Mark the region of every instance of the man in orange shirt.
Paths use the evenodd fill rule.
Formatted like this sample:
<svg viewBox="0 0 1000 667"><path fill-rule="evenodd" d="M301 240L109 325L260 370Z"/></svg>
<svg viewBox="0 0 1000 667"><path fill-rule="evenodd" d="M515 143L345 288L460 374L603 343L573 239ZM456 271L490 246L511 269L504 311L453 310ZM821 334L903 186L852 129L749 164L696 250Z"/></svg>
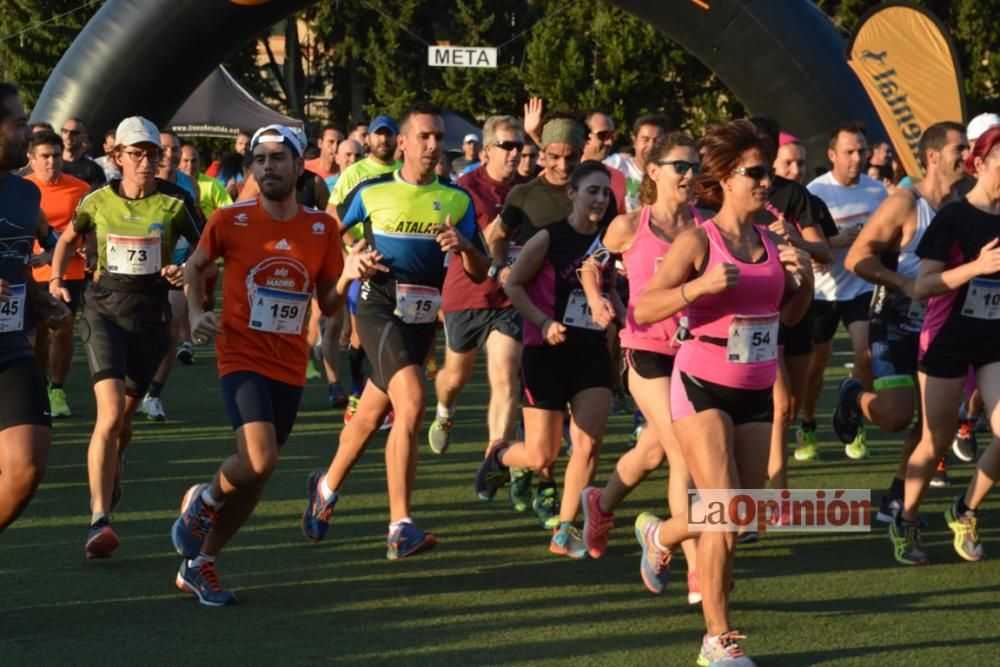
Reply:
<svg viewBox="0 0 1000 667"><path fill-rule="evenodd" d="M224 461L211 482L192 486L184 496L181 512L171 531L174 545L183 558L176 580L177 586L210 607L235 603L235 595L220 585L214 566L215 557L249 517L277 463L279 452L291 432L300 403L309 353L305 332L306 312L313 289L322 312L328 316L340 308L350 282L370 276L378 269L379 254L354 252L344 261L336 222L325 213L304 207L296 202L295 182L303 172L302 146L288 127L273 125L257 130L251 143L253 173L262 193L255 199L219 209L210 218L197 248L186 264L185 283L193 335L197 343L215 337L223 399L235 433L237 452ZM225 260L222 316L203 311L205 270L220 256Z"/></svg>
<svg viewBox="0 0 1000 667"><path fill-rule="evenodd" d="M60 136L51 131L45 131L32 135L29 151L29 164L32 172L25 178L37 185L41 193L41 207L54 231L61 234L70 223L79 201L90 188L89 183L62 172L64 147ZM52 417L70 417L71 413L65 393L64 386L72 361L73 349L73 317L61 320L58 325L50 329L47 320L39 319L36 325L35 347L36 359L44 375L52 377L48 395ZM80 254L74 254L64 276L63 284L70 292L70 309L75 317L85 283L85 260ZM44 250L36 239L31 260L34 280L44 286L51 278L51 253Z"/></svg>
<svg viewBox="0 0 1000 667"><path fill-rule="evenodd" d="M318 175L323 179L332 194L333 185L340 172L340 168L337 158L339 145L344 139L343 134L334 126L328 125L323 128L318 144L320 155L314 159L306 161L305 165L306 169Z"/></svg>

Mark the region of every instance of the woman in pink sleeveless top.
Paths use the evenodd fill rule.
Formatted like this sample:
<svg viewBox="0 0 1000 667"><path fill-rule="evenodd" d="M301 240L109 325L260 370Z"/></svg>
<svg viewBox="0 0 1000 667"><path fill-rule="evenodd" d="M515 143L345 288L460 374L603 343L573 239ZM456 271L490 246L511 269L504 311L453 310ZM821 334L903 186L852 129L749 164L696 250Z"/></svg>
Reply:
<svg viewBox="0 0 1000 667"><path fill-rule="evenodd" d="M754 216L765 205L771 184L771 150L769 140L749 121L739 120L714 126L698 145L702 160L701 201L720 210L714 219L681 234L635 304L635 320L642 325L660 321L686 309L690 335L677 354L671 381L672 428L697 489L761 489L766 478L773 406L771 391L776 376L778 323L795 324L805 312L814 289L809 256L753 222ZM636 519L636 533L642 547L644 571L669 563L672 548L684 540L698 536L698 574L707 629L698 664L754 665L739 646L740 634L730 625L728 595L732 574L735 532L691 532L686 513L675 514L665 522L646 512Z"/></svg>
<svg viewBox="0 0 1000 667"><path fill-rule="evenodd" d="M604 489L588 487L582 497L585 520L583 535L591 558L604 556L616 508L645 477L668 459L670 470L668 498L672 513L684 512L687 505L689 476L672 431L669 407L670 377L678 347L675 338L681 313L656 323L642 326L635 321L634 310L638 297L681 232L702 222L707 215L691 205L701 166L694 139L683 133L674 132L657 139L651 151L640 191L641 209L615 217L602 238L603 247L612 254L621 255L629 282L629 299L625 325L620 335L628 370L628 389L651 427L643 430L636 447L628 451L618 462ZM609 300L602 295L596 262L590 260L581 274L581 281L596 321L609 324L614 315ZM700 601L696 573L696 548L693 540L682 543L688 567L689 601L693 604ZM666 569L645 584L654 595L661 593L666 583Z"/></svg>

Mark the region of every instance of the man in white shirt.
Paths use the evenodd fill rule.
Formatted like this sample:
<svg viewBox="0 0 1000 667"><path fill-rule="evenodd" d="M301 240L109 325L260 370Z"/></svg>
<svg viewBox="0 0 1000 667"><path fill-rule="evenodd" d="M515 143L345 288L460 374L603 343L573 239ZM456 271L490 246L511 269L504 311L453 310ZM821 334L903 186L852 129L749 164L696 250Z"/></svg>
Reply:
<svg viewBox="0 0 1000 667"><path fill-rule="evenodd" d="M640 208L639 189L652 147L657 138L669 132L669 122L667 118L661 115L650 114L639 117L633 124L633 137L635 156L631 157L615 153L605 159L604 164L621 172L625 177L626 190L625 195L625 206L627 213Z"/></svg>
<svg viewBox="0 0 1000 667"><path fill-rule="evenodd" d="M799 448L795 451L796 460L813 460L817 458L815 408L823 383L823 375L831 355L833 338L839 323L843 323L850 337L854 360L852 373L867 389L873 386L868 336L868 318L873 285L844 269L844 259L851 244L887 195L883 185L863 173L867 148L864 127L856 123L843 123L831 133L828 151L831 170L808 184L807 189L826 204L840 232L829 239L834 257L827 270L816 273L814 311L813 353L803 400L802 425L798 432ZM864 430L860 428L853 442L846 445L845 452L850 459L863 459L869 455Z"/></svg>

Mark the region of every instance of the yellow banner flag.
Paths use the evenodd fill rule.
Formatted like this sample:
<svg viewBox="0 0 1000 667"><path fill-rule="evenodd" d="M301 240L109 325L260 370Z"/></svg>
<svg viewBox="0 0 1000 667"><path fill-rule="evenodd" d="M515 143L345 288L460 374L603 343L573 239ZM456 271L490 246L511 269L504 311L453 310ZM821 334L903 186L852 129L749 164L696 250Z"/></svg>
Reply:
<svg viewBox="0 0 1000 667"><path fill-rule="evenodd" d="M925 129L935 123L945 121L965 122L965 100L961 83L961 73L954 47L941 22L927 10L913 5L889 3L875 8L864 17L848 45L848 64L859 78L878 114L908 175L918 179L923 173L918 157L918 142Z"/></svg>

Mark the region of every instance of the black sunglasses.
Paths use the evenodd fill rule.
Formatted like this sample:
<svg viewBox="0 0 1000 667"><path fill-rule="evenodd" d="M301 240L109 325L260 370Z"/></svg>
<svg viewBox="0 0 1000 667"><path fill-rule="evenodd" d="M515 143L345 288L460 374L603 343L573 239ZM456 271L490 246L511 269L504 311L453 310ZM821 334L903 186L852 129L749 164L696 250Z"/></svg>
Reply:
<svg viewBox="0 0 1000 667"><path fill-rule="evenodd" d="M700 175L702 167L700 162L692 162L684 160L660 160L655 162L656 165L661 166L665 166L672 165L676 174L679 176L683 176L690 170L694 176Z"/></svg>
<svg viewBox="0 0 1000 667"><path fill-rule="evenodd" d="M765 178L772 179L774 178L774 171L770 166L762 165L757 165L750 167L740 167L733 170L734 174L742 175L750 178L755 181L759 181Z"/></svg>
<svg viewBox="0 0 1000 667"><path fill-rule="evenodd" d="M606 141L614 137L615 133L614 131L608 131L607 130L603 131L591 132L591 134L597 137L601 142Z"/></svg>
<svg viewBox="0 0 1000 667"><path fill-rule="evenodd" d="M520 151L524 146L524 142L510 141L494 141L492 145L496 146L505 151Z"/></svg>

